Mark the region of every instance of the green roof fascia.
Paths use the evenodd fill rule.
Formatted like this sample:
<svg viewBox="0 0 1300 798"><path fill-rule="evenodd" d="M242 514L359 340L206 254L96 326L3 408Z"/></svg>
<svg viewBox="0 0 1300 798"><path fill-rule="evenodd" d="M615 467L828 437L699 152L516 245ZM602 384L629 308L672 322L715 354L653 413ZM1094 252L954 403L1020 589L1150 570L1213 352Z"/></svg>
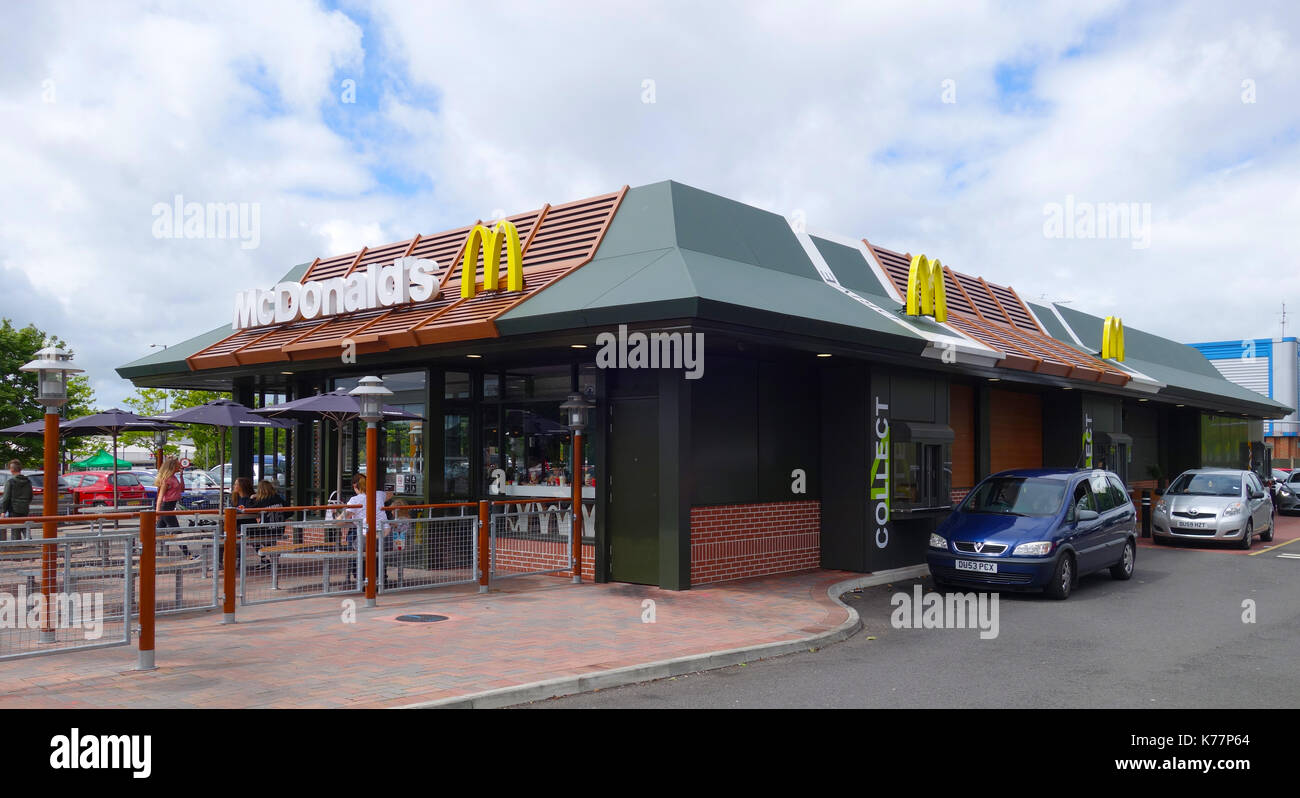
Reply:
<svg viewBox="0 0 1300 798"><path fill-rule="evenodd" d="M234 330L227 324L139 358L115 369L121 378L129 380L138 378L190 372L186 359L193 355L231 335ZM298 281L305 275L312 263L303 263L292 268L277 282Z"/></svg>
<svg viewBox="0 0 1300 798"><path fill-rule="evenodd" d="M1290 413L1293 409L1230 381L1221 375L1201 352L1193 347L1124 325L1125 365L1167 385L1160 393L1194 396L1210 403L1216 398L1228 400L1266 418ZM1057 305L1057 309L1085 347L1093 348L1092 353L1100 351L1104 319L1075 309Z"/></svg>

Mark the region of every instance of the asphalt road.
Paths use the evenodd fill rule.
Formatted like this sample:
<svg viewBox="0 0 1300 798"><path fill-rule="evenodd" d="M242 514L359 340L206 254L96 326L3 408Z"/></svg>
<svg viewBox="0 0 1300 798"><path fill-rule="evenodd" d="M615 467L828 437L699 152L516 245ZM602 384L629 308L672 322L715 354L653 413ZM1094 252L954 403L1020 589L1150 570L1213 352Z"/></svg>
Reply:
<svg viewBox="0 0 1300 798"><path fill-rule="evenodd" d="M866 628L846 641L812 653L800 653L729 668L530 704L534 708L806 708L946 707L977 708L1110 707L1211 708L1300 707L1300 560L1278 557L1284 553L1300 554L1300 543L1255 556L1184 550L1140 548L1133 580L1120 583L1104 572L1084 577L1068 601L1054 601L1035 594L1001 594L997 638L981 640L978 629L896 629L891 626L891 596L919 584L928 592L930 580L910 580L846 595L843 599L860 612ZM1255 601L1257 622L1243 623L1243 601Z"/></svg>

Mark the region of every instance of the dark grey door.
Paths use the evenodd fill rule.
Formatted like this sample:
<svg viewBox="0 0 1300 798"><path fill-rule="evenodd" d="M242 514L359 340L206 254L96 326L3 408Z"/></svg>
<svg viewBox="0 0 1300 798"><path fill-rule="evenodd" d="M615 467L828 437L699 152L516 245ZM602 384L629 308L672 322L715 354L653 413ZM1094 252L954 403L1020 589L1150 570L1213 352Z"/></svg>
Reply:
<svg viewBox="0 0 1300 798"><path fill-rule="evenodd" d="M613 399L609 413L608 459L606 532L610 548L610 578L615 581L659 585L659 537L658 400L654 398Z"/></svg>

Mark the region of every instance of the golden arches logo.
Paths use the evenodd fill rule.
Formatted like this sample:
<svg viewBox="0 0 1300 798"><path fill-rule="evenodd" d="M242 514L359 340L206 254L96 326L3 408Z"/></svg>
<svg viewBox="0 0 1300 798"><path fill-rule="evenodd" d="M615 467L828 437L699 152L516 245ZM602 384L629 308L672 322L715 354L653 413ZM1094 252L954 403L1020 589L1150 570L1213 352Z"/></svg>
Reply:
<svg viewBox="0 0 1300 798"><path fill-rule="evenodd" d="M1101 358L1121 361L1125 360L1124 330L1122 321L1119 317L1109 316L1104 320L1103 328Z"/></svg>
<svg viewBox="0 0 1300 798"><path fill-rule="evenodd" d="M929 260L923 254L912 257L909 269L906 298L906 314L914 316L925 315L931 316L939 323L946 321L946 304L943 267L938 259Z"/></svg>
<svg viewBox="0 0 1300 798"><path fill-rule="evenodd" d="M484 267L483 290L497 290L499 286L501 246L504 238L507 264L506 291L522 291L523 284L521 244L517 229L513 223L502 219L491 231L482 225L477 225L471 230L463 252L461 276L461 297L472 298L476 293L476 266L480 249L483 253Z"/></svg>

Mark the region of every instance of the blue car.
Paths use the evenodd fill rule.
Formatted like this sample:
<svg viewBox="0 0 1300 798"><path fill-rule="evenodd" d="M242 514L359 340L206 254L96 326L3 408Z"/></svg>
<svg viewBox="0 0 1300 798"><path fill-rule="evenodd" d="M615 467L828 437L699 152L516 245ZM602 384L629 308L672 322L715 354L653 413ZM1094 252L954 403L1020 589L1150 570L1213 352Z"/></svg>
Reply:
<svg viewBox="0 0 1300 798"><path fill-rule="evenodd" d="M1001 472L984 479L931 535L926 559L936 587L975 587L1016 590L1041 590L1055 599L1067 599L1081 575L1108 568L1114 579L1125 580L1132 578L1136 553L1136 510L1121 480L1112 472L1093 469L1022 469Z"/></svg>

